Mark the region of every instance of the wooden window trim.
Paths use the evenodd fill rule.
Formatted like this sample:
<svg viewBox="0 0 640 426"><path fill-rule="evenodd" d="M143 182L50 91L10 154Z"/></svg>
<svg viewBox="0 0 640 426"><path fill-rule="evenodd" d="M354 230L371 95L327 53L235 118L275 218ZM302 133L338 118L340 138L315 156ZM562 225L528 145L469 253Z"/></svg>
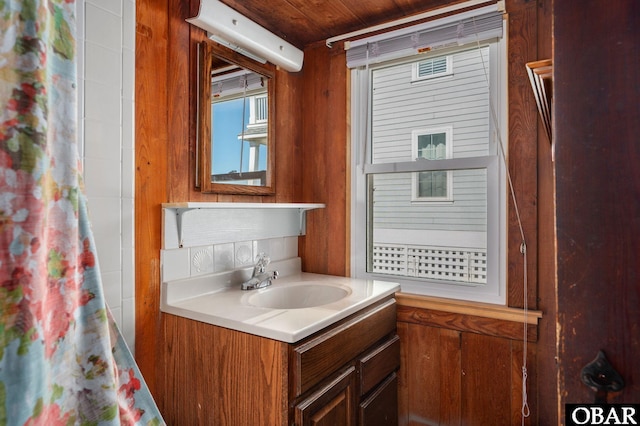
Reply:
<svg viewBox="0 0 640 426"><path fill-rule="evenodd" d="M399 306L412 307L416 308L460 314L521 323L525 323L525 312L523 309L486 303L434 297L414 294L400 293L396 293L395 297ZM542 316L542 311L536 310L528 310L526 313L526 323L532 325L537 325Z"/></svg>

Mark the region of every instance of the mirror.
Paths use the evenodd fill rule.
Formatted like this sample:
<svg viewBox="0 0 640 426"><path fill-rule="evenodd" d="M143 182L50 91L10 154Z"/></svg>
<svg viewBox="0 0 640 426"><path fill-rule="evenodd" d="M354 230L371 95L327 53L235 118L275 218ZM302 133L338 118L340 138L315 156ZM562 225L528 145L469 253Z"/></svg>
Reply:
<svg viewBox="0 0 640 426"><path fill-rule="evenodd" d="M198 129L197 139L198 167L196 175L196 184L202 192L236 194L265 195L274 194L274 155L274 102L275 73L273 67L250 59L211 42L203 42L199 44Z"/></svg>

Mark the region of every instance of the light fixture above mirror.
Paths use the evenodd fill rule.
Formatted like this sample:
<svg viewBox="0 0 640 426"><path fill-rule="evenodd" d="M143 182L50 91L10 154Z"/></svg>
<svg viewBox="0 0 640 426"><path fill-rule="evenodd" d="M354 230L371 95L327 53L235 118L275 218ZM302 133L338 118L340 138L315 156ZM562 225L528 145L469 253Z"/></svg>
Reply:
<svg viewBox="0 0 640 426"><path fill-rule="evenodd" d="M257 61L263 63L267 61L290 72L296 72L301 70L303 61L303 52L297 48L218 0L201 0L198 15L192 18L187 19L188 22L208 32L210 38L217 42Z"/></svg>

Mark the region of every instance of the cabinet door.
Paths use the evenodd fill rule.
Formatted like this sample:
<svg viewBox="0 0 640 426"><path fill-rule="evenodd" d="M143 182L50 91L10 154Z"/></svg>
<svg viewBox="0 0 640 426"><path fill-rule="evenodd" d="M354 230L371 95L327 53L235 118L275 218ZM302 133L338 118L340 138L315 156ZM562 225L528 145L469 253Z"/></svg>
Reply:
<svg viewBox="0 0 640 426"><path fill-rule="evenodd" d="M351 426L355 426L356 422L356 379L355 368L351 366L338 375L336 378L330 381L324 386L295 406L295 426L333 426L338 425Z"/></svg>
<svg viewBox="0 0 640 426"><path fill-rule="evenodd" d="M392 426L398 424L398 405L397 398L398 390L397 377L396 373L392 373L389 377L382 382L378 387L374 389L370 395L360 403L360 407L359 426Z"/></svg>

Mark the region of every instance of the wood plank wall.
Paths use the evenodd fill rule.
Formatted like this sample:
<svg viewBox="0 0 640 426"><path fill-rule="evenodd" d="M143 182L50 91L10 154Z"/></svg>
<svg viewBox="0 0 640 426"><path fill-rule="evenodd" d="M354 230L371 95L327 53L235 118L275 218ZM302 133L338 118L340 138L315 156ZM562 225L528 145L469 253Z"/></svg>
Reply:
<svg viewBox="0 0 640 426"><path fill-rule="evenodd" d="M203 37L183 21L196 12L198 0L137 0L136 77L136 359L162 411L170 410L169 396L176 389L166 390L165 376L173 367L163 363L168 343L164 341L164 319L159 310L160 203L184 201L324 202L328 208L309 214L307 236L301 238L299 247L305 271L342 275L349 275L349 148L348 82L343 49L337 46L330 50L322 43L306 47L303 73L278 73L276 132L276 196L267 197L216 196L194 190L195 134L195 93L189 82L195 78L194 43ZM443 424L481 424L472 419L487 419L498 410L497 421L492 417L491 424L520 423L522 340L510 333L488 333L475 329L462 329L422 320L431 314L428 310L406 307L397 325L402 338L403 368L400 379L400 424L420 424L428 421ZM551 21L546 0L508 0L509 26L509 132L510 168L527 237L529 255L527 300L531 309L538 308L538 296L553 294L553 262L546 266L538 265L539 252L545 261L553 251L551 222L544 221L545 230L539 231L538 187L551 188L549 166L543 165L541 177L538 162L549 163L550 149L538 140L538 116L524 67L526 62L544 58L538 56L538 45L550 45L549 25L540 25L540 19ZM529 400L532 413L526 424L553 418L538 412L538 406L553 405L545 396L538 398L536 359L553 357L554 335L550 325L536 333L540 344L532 340L529 345ZM509 210L509 306L523 306L521 241L512 205ZM451 314L452 323L465 323L465 315ZM544 214L553 207L547 195ZM488 328L498 329L505 325L498 321ZM548 298L540 303L540 307L553 304ZM544 342L545 354L536 350ZM538 234L547 238L541 246Z"/></svg>
<svg viewBox="0 0 640 426"><path fill-rule="evenodd" d="M160 261L159 257L161 220L160 203L167 201L168 155L169 138L167 124L167 71L166 60L168 52L168 0L158 1L143 0L136 2L136 22L135 143L135 263L136 360L153 395L159 396L156 373L162 365L161 353L159 300L160 296Z"/></svg>
<svg viewBox="0 0 640 426"><path fill-rule="evenodd" d="M565 2L555 1L554 6L554 128L555 132L558 254L558 327L562 337L558 344L559 359L560 409L564 409L564 403L591 402L595 399L594 391L580 381L581 369L595 358L602 349L608 360L624 379L626 385L621 392L608 395L610 403L638 403L640 399L640 285L638 269L640 262L640 169L637 164L640 154L637 138L640 131L640 88L637 71L640 66L640 3L631 1L611 2L587 2L579 8L573 8Z"/></svg>
<svg viewBox="0 0 640 426"><path fill-rule="evenodd" d="M344 49L339 45L329 50L323 42L305 49L303 109L303 141L300 158L303 168L302 178L300 187L301 199L306 202L320 202L326 204L326 208L313 212L308 217L306 237L301 238L300 253L303 260L303 269L310 272L338 275L349 275L349 252L347 247L349 239L349 212L350 194L348 180L349 162L347 96L347 73Z"/></svg>
<svg viewBox="0 0 640 426"><path fill-rule="evenodd" d="M556 354L556 277L555 244L555 207L554 174L551 147L551 142L545 134L542 121L538 119L537 169L538 179L538 197L537 201L538 239L537 263L538 286L538 309L545 313L539 324L539 338L537 344L537 385L538 393L536 397L538 405L539 424L555 425L560 424L558 416L558 394ZM538 14L537 23L538 27L537 60L552 59L552 0L538 0Z"/></svg>

